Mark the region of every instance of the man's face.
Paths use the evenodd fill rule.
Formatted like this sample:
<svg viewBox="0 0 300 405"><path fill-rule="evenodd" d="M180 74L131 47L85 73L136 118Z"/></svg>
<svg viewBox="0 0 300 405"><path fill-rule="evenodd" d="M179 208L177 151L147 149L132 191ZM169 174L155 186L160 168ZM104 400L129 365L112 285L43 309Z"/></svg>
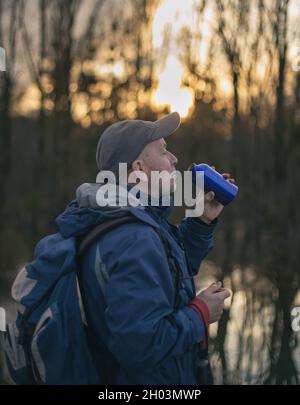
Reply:
<svg viewBox="0 0 300 405"><path fill-rule="evenodd" d="M151 182L150 181L151 172L156 171L160 172L162 171L166 171L170 174L176 170L175 167L178 162L178 160L172 153L167 150L167 145L164 139L162 138L145 145L145 147L136 160L133 162L132 167L133 170L140 170L144 172L147 176L149 182L149 186L148 191L150 191ZM170 185L170 191L173 192L175 188L175 183L173 178Z"/></svg>

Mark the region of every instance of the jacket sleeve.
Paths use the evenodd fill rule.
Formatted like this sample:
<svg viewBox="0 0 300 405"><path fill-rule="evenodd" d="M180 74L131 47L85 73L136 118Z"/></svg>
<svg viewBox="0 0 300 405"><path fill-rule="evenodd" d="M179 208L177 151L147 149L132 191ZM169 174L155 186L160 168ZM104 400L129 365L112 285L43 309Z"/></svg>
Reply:
<svg viewBox="0 0 300 405"><path fill-rule="evenodd" d="M185 249L190 271L192 276L196 276L199 270L200 265L202 261L208 253L213 247L213 232L215 228L217 223L217 219L213 220L211 224L207 224L197 218L188 217L183 219L178 229L180 237Z"/></svg>
<svg viewBox="0 0 300 405"><path fill-rule="evenodd" d="M136 235L126 242L109 278L106 291L106 310L105 315L109 333L108 340L108 348L120 363L126 367L133 367L150 368L173 356L179 356L192 348L194 344L201 342L204 337L204 325L201 316L192 308L187 306L175 312L173 307L174 293L172 276L165 253L158 236L152 230L146 233Z"/></svg>

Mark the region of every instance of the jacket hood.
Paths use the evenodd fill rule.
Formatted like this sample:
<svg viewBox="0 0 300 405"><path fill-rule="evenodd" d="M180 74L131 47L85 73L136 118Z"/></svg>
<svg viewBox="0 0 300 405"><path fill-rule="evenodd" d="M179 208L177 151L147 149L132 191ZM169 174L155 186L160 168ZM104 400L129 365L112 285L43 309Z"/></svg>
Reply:
<svg viewBox="0 0 300 405"><path fill-rule="evenodd" d="M130 192L131 187L126 188L119 186L110 189L110 193L104 197L104 192L96 194L104 184L96 183L84 183L76 189L76 197L66 208L64 212L57 217L55 221L59 231L64 238L81 235L88 231L91 227L110 219L117 218L128 215L130 213L153 226L157 226L157 223L150 217L164 218L169 215L173 207L173 198L170 199L171 205L163 206L160 198L155 202L155 206L145 206L141 204L142 199L136 198L134 194ZM130 203L128 206L127 198ZM100 205L103 200L103 206Z"/></svg>

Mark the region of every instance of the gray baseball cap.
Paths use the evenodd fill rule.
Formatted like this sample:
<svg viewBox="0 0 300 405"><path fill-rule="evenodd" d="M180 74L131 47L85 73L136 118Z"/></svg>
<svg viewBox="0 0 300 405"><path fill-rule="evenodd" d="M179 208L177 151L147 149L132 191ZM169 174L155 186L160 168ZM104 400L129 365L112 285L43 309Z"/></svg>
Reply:
<svg viewBox="0 0 300 405"><path fill-rule="evenodd" d="M98 142L96 153L96 161L99 170L109 170L118 175L118 167L119 163L127 163L129 167L133 161L137 158L145 146L151 142L161 138L165 138L173 133L180 126L180 115L176 112L174 112L156 121L130 120L126 120L114 123L105 129Z"/></svg>

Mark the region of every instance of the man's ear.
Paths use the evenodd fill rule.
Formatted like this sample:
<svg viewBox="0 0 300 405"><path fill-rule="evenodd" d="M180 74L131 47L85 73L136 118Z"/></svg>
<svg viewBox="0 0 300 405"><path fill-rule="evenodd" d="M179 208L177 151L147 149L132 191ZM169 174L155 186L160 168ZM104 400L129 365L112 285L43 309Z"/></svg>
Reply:
<svg viewBox="0 0 300 405"><path fill-rule="evenodd" d="M134 171L140 170L138 171L144 171L143 168L143 163L142 161L137 159L138 160L133 161L132 166L131 164L131 169Z"/></svg>

